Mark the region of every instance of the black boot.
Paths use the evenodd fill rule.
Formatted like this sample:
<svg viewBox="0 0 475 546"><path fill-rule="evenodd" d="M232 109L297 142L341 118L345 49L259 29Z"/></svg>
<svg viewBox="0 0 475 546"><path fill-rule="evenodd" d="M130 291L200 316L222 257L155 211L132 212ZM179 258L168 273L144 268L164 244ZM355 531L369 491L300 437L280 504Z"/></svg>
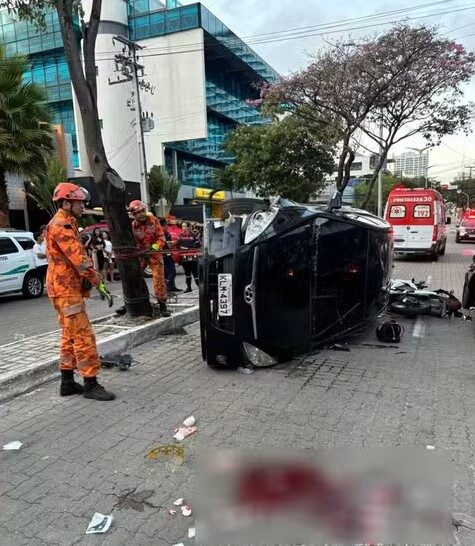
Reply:
<svg viewBox="0 0 475 546"><path fill-rule="evenodd" d="M74 381L74 372L71 370L61 370L61 375L60 396L68 396L76 394L81 394L84 390L82 386Z"/></svg>
<svg viewBox="0 0 475 546"><path fill-rule="evenodd" d="M159 300L158 303L159 303L160 311L162 317L170 317L171 315L170 311L169 311L165 302Z"/></svg>
<svg viewBox="0 0 475 546"><path fill-rule="evenodd" d="M187 287L184 291L184 293L190 293L192 291L191 284L191 277L186 277L186 283Z"/></svg>
<svg viewBox="0 0 475 546"><path fill-rule="evenodd" d="M104 387L99 384L96 377L92 377L90 378L84 378L84 389L83 396L86 398L98 400L103 401L107 401L114 400L116 395L111 392L106 391Z"/></svg>

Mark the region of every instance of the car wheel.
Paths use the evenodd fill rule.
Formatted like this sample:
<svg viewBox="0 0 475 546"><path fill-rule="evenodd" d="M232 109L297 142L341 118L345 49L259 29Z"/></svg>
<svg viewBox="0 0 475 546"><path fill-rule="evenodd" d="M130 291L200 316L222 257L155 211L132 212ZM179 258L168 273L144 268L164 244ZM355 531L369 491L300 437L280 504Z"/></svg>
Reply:
<svg viewBox="0 0 475 546"><path fill-rule="evenodd" d="M143 273L144 277L149 278L150 278L154 275L152 275L152 271L150 266L146 266Z"/></svg>
<svg viewBox="0 0 475 546"><path fill-rule="evenodd" d="M28 273L27 274L23 282L22 293L25 297L32 298L36 298L40 297L43 293L44 289L44 285L42 277L40 274L33 271Z"/></svg>
<svg viewBox="0 0 475 546"><path fill-rule="evenodd" d="M461 238L457 235L455 239L455 242L458 244L461 242L460 239Z"/></svg>
<svg viewBox="0 0 475 546"><path fill-rule="evenodd" d="M436 251L432 252L430 256L432 261L438 261L439 256L439 252L438 250L434 250Z"/></svg>
<svg viewBox="0 0 475 546"><path fill-rule="evenodd" d="M428 304L416 302L395 302L390 305L390 311L397 314L403 315L409 317L415 317L421 315L428 315L432 307Z"/></svg>
<svg viewBox="0 0 475 546"><path fill-rule="evenodd" d="M440 249L439 254L440 256L444 256L446 251L446 243L444 243L443 247Z"/></svg>

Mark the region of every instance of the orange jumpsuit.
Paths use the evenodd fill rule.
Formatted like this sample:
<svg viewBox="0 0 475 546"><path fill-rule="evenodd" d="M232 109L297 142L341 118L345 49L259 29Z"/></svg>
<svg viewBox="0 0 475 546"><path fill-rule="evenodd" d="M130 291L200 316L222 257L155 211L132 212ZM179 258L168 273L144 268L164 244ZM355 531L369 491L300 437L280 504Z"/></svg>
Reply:
<svg viewBox="0 0 475 546"><path fill-rule="evenodd" d="M150 213L147 213L147 219L145 222L133 221L132 226L134 237L139 250L146 252L154 252L150 247L156 243L161 251L165 245L165 233L157 218ZM153 254L143 256L142 263L144 268L148 262L152 271L154 293L157 300L165 302L167 299L167 292L165 279L163 255L159 253Z"/></svg>
<svg viewBox="0 0 475 546"><path fill-rule="evenodd" d="M100 280L99 274L94 270L92 262L82 245L76 219L64 211L60 209L51 220L46 229L46 250L48 261L48 267L46 281L48 295L58 315L58 320L61 327L60 360L60 370L73 370L77 368L82 377L96 377L100 368L100 362L94 333L86 312L84 298L89 297L89 292L81 286L84 279L88 280L93 286L97 286Z"/></svg>

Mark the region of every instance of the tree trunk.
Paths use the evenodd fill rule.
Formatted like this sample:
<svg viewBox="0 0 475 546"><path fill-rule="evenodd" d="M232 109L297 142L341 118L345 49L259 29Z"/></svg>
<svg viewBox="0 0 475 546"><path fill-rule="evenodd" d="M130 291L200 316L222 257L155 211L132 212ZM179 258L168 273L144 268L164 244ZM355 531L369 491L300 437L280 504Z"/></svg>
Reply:
<svg viewBox="0 0 475 546"><path fill-rule="evenodd" d="M94 49L100 15L101 0L94 0L89 27L83 38L89 42L84 46L88 53L86 60L87 66L84 73L81 61L79 44L73 27L71 1L57 2L57 8L65 51L72 83L78 102L84 129L84 136L89 163L95 183L98 185L103 202L104 215L109 228L122 280L124 300L129 317L152 316L152 310L147 286L144 280L140 262L135 250L136 246L126 208L126 195L124 182L108 163L103 143L97 107L95 81L88 81L87 76L95 78L95 66Z"/></svg>
<svg viewBox="0 0 475 546"><path fill-rule="evenodd" d="M9 203L7 189L5 171L0 168L0 228L9 227Z"/></svg>

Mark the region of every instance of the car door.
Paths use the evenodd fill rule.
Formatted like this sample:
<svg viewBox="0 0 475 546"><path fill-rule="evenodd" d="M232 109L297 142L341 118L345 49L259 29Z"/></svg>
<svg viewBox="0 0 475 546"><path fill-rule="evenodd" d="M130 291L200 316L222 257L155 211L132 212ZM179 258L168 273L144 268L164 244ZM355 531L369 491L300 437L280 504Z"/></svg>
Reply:
<svg viewBox="0 0 475 546"><path fill-rule="evenodd" d="M2 293L21 289L21 284L25 271L29 269L29 264L27 259L25 258L24 253L20 246L10 236L0 236L0 292Z"/></svg>
<svg viewBox="0 0 475 546"><path fill-rule="evenodd" d="M437 220L434 216L435 211L432 203L425 203L423 204L415 204L413 210L414 224L410 226L409 233L409 244L412 248L423 249L430 249L432 244L434 227Z"/></svg>

